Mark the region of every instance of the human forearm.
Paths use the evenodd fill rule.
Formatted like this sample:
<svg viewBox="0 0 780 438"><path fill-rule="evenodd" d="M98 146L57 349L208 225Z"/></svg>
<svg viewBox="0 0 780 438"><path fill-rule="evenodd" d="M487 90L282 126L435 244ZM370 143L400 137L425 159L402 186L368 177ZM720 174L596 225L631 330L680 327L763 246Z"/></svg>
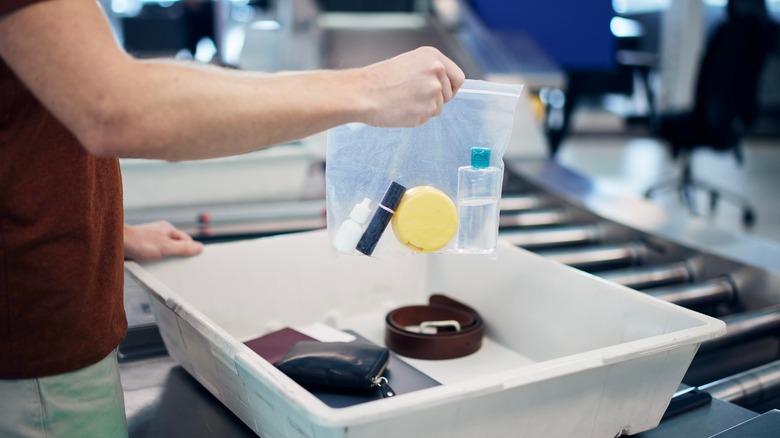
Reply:
<svg viewBox="0 0 780 438"><path fill-rule="evenodd" d="M116 44L103 15L93 0L58 0L37 3L0 18L0 55L41 102L76 135L86 149L98 155L172 159L196 159L243 153L312 134L343 123L358 121L380 126L414 126L439 113L463 82L463 72L434 48L422 48L373 65L353 70L266 74L200 67L169 62L136 60L124 53Z"/></svg>
<svg viewBox="0 0 780 438"><path fill-rule="evenodd" d="M135 61L128 68L130 76L143 78L143 84L122 84L121 89L114 89L116 105L102 111L110 116L94 121L88 128L97 135L90 140L93 149L103 155L168 159L172 160L216 157L250 151L313 134L339 124L360 120L371 104L358 91L361 72L356 70L335 72L325 71L277 75L251 75L234 72L161 62ZM148 94L140 90L155 90Z"/></svg>
<svg viewBox="0 0 780 438"><path fill-rule="evenodd" d="M364 68L349 70L262 74L163 62L131 61L129 77L143 78L145 86L155 93L140 93L132 86L125 86L118 92L127 97L118 100L123 103L111 113L121 115L107 125L101 144L108 155L176 159L208 158L249 151L310 135L343 123L361 122L382 126L414 126L441 112L443 104L451 98L463 81L462 72L434 48L422 48Z"/></svg>

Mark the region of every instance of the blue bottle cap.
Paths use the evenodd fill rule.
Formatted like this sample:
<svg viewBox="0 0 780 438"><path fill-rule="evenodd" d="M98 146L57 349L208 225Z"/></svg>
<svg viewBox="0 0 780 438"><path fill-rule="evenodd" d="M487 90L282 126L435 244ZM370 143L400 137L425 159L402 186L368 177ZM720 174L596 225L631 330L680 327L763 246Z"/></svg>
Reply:
<svg viewBox="0 0 780 438"><path fill-rule="evenodd" d="M473 147L471 150L471 166L475 168L485 168L489 167L490 163L490 156L491 150L488 148Z"/></svg>

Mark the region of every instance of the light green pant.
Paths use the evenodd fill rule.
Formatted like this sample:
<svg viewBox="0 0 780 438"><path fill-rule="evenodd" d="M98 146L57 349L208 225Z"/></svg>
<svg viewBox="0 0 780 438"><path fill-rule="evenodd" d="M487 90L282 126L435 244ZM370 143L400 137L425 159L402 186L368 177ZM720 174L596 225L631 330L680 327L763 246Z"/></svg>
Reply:
<svg viewBox="0 0 780 438"><path fill-rule="evenodd" d="M128 436L123 394L119 376L116 352L112 352L108 357L95 364L73 372L40 378L13 380L0 380L0 437L49 438L115 438L124 438Z"/></svg>

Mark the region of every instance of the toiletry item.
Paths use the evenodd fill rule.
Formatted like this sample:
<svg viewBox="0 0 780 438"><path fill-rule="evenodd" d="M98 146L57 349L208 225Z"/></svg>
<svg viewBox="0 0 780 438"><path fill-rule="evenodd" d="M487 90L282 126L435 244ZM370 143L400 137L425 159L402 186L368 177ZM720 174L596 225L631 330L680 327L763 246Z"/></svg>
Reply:
<svg viewBox="0 0 780 438"><path fill-rule="evenodd" d="M451 198L438 189L430 186L419 186L408 190L397 207L392 219L392 225L396 238L407 247L418 252L435 252L446 246L453 238L457 230L458 224L457 210Z"/></svg>
<svg viewBox="0 0 780 438"><path fill-rule="evenodd" d="M394 212L405 192L406 188L400 184L392 181L385 193L373 217L358 243L356 249L362 253L369 256L373 253L379 240L390 221Z"/></svg>
<svg viewBox="0 0 780 438"><path fill-rule="evenodd" d="M457 197L459 220L459 226L456 247L458 253L489 254L495 251L498 231L499 201L501 194L501 187L503 175L501 169L490 165L490 149L474 147L471 151L471 166L463 166L458 169L458 188Z"/></svg>
<svg viewBox="0 0 780 438"><path fill-rule="evenodd" d="M368 221L371 212L370 207L370 198L364 198L360 203L355 205L350 214L348 219L344 221L338 230L334 238L333 243L334 247L341 253L352 254L364 231L364 226Z"/></svg>

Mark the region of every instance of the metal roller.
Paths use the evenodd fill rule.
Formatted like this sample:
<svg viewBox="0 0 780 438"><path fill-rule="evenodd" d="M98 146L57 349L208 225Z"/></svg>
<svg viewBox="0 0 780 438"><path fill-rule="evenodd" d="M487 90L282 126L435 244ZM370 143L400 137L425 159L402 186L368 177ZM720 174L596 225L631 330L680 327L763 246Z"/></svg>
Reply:
<svg viewBox="0 0 780 438"><path fill-rule="evenodd" d="M573 226L549 228L532 230L500 230L499 234L502 239L507 241L512 244L529 249L573 245L581 245L598 242L600 239L600 229L594 225L582 225L578 226Z"/></svg>
<svg viewBox="0 0 780 438"><path fill-rule="evenodd" d="M539 254L562 263L582 270L593 271L602 268L620 266L630 266L640 264L644 256L646 249L643 245L635 243L630 243L622 245L614 245L594 247L559 250L551 250L539 253Z"/></svg>
<svg viewBox="0 0 780 438"><path fill-rule="evenodd" d="M564 209L546 209L544 210L532 210L520 212L502 213L499 218L499 228L524 227L552 225L561 225L571 221L570 215Z"/></svg>
<svg viewBox="0 0 780 438"><path fill-rule="evenodd" d="M669 265L622 269L598 274L604 279L636 289L640 289L682 283L690 282L693 278L690 268L686 262L677 262Z"/></svg>
<svg viewBox="0 0 780 438"><path fill-rule="evenodd" d="M780 360L778 360L735 375L700 386L699 389L709 392L713 397L743 406L751 406L780 396Z"/></svg>
<svg viewBox="0 0 780 438"><path fill-rule="evenodd" d="M734 283L725 277L722 277L700 283L680 285L652 289L645 291L647 294L681 306L695 308L725 302L732 302L736 297L737 292Z"/></svg>
<svg viewBox="0 0 780 438"><path fill-rule="evenodd" d="M759 339L763 337L775 334L780 334L780 306L774 306L756 311L746 312L721 318L727 324L727 330L726 334L718 338L702 343L700 347L700 352L709 351L745 342Z"/></svg>
<svg viewBox="0 0 780 438"><path fill-rule="evenodd" d="M511 195L502 197L499 203L501 212L521 211L539 209L547 204L542 197L536 194L519 194L515 195Z"/></svg>

